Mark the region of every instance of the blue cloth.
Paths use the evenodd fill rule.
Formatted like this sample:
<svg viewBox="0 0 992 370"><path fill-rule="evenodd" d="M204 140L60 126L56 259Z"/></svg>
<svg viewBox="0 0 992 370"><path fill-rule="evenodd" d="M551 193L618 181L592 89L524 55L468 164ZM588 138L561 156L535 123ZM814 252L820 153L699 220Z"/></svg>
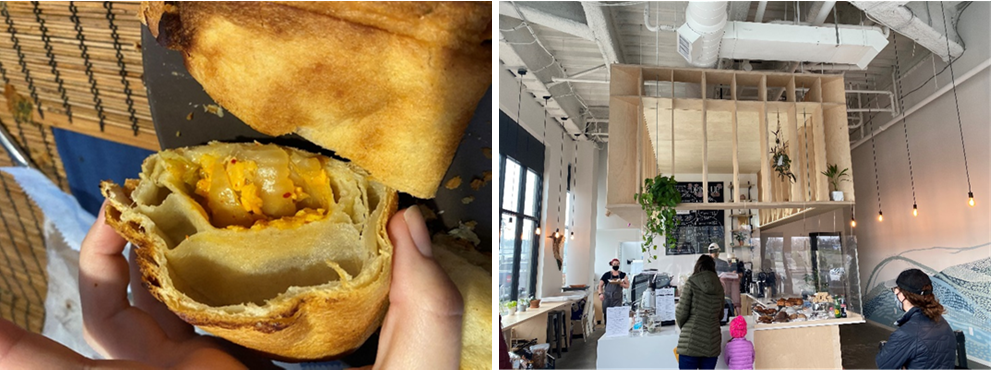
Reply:
<svg viewBox="0 0 992 370"><path fill-rule="evenodd" d="M718 357L699 357L683 355L678 355L679 363L679 369L715 369Z"/></svg>
<svg viewBox="0 0 992 370"><path fill-rule="evenodd" d="M141 170L141 164L145 158L154 153L148 150L105 140L53 127L53 134L59 154L63 162L70 190L84 210L94 215L98 212L103 200L99 187L100 182L104 180L111 180L121 185L126 178L137 178Z"/></svg>
<svg viewBox="0 0 992 370"><path fill-rule="evenodd" d="M900 318L896 323L899 327L889 338L876 357L876 364L879 369L898 369L904 367L908 369L953 369L955 365L956 341L953 331L947 321L942 318L935 322L925 315L919 307L913 307Z"/></svg>

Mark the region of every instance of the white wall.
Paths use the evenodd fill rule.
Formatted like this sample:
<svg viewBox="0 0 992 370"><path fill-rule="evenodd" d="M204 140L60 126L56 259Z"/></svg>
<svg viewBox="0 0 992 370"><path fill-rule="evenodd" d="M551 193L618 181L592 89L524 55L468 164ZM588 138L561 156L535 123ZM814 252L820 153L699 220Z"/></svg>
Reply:
<svg viewBox="0 0 992 370"><path fill-rule="evenodd" d="M876 191L872 144L868 142L852 151L854 184L857 196L858 238L861 282L865 297L865 312L868 319L890 326L897 314L893 312L891 293L879 286L883 280L895 278L902 269L917 267L942 280L960 279L958 283L939 283L936 294L948 310L947 316L953 327L965 331L969 356L989 363L990 292L989 272L992 195L990 182L992 119L990 115L990 70L986 68L973 77L959 85L957 91L972 186L977 205L973 208L967 205L967 185L953 92L948 92L907 117L906 121L912 153L912 163L919 217L911 216L913 198L902 122L875 136L875 149L880 193ZM965 13L959 28L966 45L965 55L954 65L955 74L959 76L990 58L989 2L973 2ZM904 92L919 85L933 74L932 68L925 66L917 69L903 86ZM907 98L906 108L927 97L935 88L928 86ZM879 193L884 217L884 222L877 222ZM937 79L940 86L950 82L949 71ZM936 69L940 70L945 65L938 58Z"/></svg>
<svg viewBox="0 0 992 370"><path fill-rule="evenodd" d="M576 143L563 130L557 121L549 117L545 125L544 108L525 90L523 99L519 103L520 111L518 120L518 81L501 62L500 75L499 104L501 110L519 123L521 127L545 145L545 153L541 231L542 235L539 250L537 284L535 298L560 295L563 284L591 284L593 280L590 273L593 248L590 242L595 239L593 203L598 190L594 180L598 177L596 164L599 154L593 143L580 141L578 145L578 157L576 157ZM575 231L575 239L566 241L563 251L568 272L568 281L563 281L563 275L554 256L550 237L557 227L560 232ZM574 227L565 224L568 186L568 163L574 163L577 176L574 191L575 222Z"/></svg>
<svg viewBox="0 0 992 370"><path fill-rule="evenodd" d="M628 222L614 214L609 216L606 215L606 184L608 156L607 145L598 154L599 166L600 170L596 179L598 191L596 202L596 238L593 268L593 275L597 279L610 269L609 261L620 256L619 252L621 243L628 242L639 242L641 237L640 230L628 226Z"/></svg>
<svg viewBox="0 0 992 370"><path fill-rule="evenodd" d="M573 176L576 177L573 206L574 226L569 227L569 231L575 233L574 239L567 240L566 248L566 285L591 285L594 280L591 273L593 253L592 249L595 238L595 214L594 209L597 191L595 179L597 175L598 168L596 159L599 159L593 142L579 142L578 163L589 163L582 167L577 167Z"/></svg>

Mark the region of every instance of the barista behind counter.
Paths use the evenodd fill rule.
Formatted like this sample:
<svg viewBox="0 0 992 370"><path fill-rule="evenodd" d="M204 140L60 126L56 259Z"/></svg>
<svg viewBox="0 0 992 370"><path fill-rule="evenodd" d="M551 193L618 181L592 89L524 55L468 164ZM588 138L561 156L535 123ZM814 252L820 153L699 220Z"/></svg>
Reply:
<svg viewBox="0 0 992 370"><path fill-rule="evenodd" d="M610 261L611 269L602 276L597 289L599 293L599 297L602 301L603 311L603 320L606 324L607 310L610 307L615 307L623 305L623 289L629 288L629 281L626 273L619 271L620 262L617 258Z"/></svg>
<svg viewBox="0 0 992 370"><path fill-rule="evenodd" d="M713 258L716 265L716 272L718 275L725 272L736 272L736 266L732 266L725 260L719 259L720 250L720 246L715 243L711 243L708 247L708 251L709 255Z"/></svg>

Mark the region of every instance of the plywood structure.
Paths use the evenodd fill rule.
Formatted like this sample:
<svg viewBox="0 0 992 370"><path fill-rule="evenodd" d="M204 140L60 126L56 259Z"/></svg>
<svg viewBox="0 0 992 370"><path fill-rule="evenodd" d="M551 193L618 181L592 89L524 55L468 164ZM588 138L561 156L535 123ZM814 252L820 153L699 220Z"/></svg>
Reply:
<svg viewBox="0 0 992 370"><path fill-rule="evenodd" d="M679 209L758 209L762 226L854 203L853 180L841 183L838 190L844 193L845 202L830 202L828 179L822 173L831 163L843 168L851 168L850 145L848 139L843 77L839 76L695 69L678 69L629 65L613 65L610 92L610 137L607 190L607 209L634 224L640 224L644 215L634 201L634 194L640 191L645 179L661 174L701 174L705 186L711 174L732 174L734 188L739 189L741 175L757 174L757 203L741 204L737 197L727 197L725 201L736 205L710 203L706 198L702 204L682 205ZM775 132L779 132L778 140L787 142L795 181L779 176L773 169L771 150L777 145ZM700 91L699 96L646 96L644 85L655 85L651 91ZM758 90L757 99L739 100L739 92L747 89ZM687 85L699 88L675 89Z"/></svg>
<svg viewBox="0 0 992 370"><path fill-rule="evenodd" d="M760 354L755 355L754 369L842 369L842 364L839 329L838 325L824 326L801 327L773 330L755 330L753 337L756 346L760 343Z"/></svg>

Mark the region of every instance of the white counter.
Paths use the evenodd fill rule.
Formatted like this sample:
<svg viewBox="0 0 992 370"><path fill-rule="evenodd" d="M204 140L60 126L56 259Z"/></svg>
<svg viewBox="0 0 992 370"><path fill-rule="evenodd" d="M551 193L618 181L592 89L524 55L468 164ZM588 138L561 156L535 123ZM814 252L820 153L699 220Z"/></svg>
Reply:
<svg viewBox="0 0 992 370"><path fill-rule="evenodd" d="M641 336L635 334L619 337L604 337L599 339L597 351L597 369L620 368L678 368L674 350L677 346L680 331L676 325L663 327L660 332ZM724 346L731 338L728 325L721 327L722 338L721 342ZM748 333L745 338L753 342L753 318L745 317L748 327ZM727 369L722 350L717 362L716 369Z"/></svg>
<svg viewBox="0 0 992 370"><path fill-rule="evenodd" d="M747 339L754 343L756 354L755 368L784 369L797 369L808 368L813 369L834 368L839 369L842 365L840 346L839 325L856 324L864 323L864 317L854 312L848 311L848 317L820 320L784 323L756 324L753 315L744 315L748 328ZM597 368L678 368L673 349L677 348L679 331L676 326L663 327L660 333L618 337L604 337L599 340L597 352ZM721 326L722 343L726 344L730 339L729 326ZM722 352L716 364L716 369L727 369ZM804 343L796 347L795 343Z"/></svg>

